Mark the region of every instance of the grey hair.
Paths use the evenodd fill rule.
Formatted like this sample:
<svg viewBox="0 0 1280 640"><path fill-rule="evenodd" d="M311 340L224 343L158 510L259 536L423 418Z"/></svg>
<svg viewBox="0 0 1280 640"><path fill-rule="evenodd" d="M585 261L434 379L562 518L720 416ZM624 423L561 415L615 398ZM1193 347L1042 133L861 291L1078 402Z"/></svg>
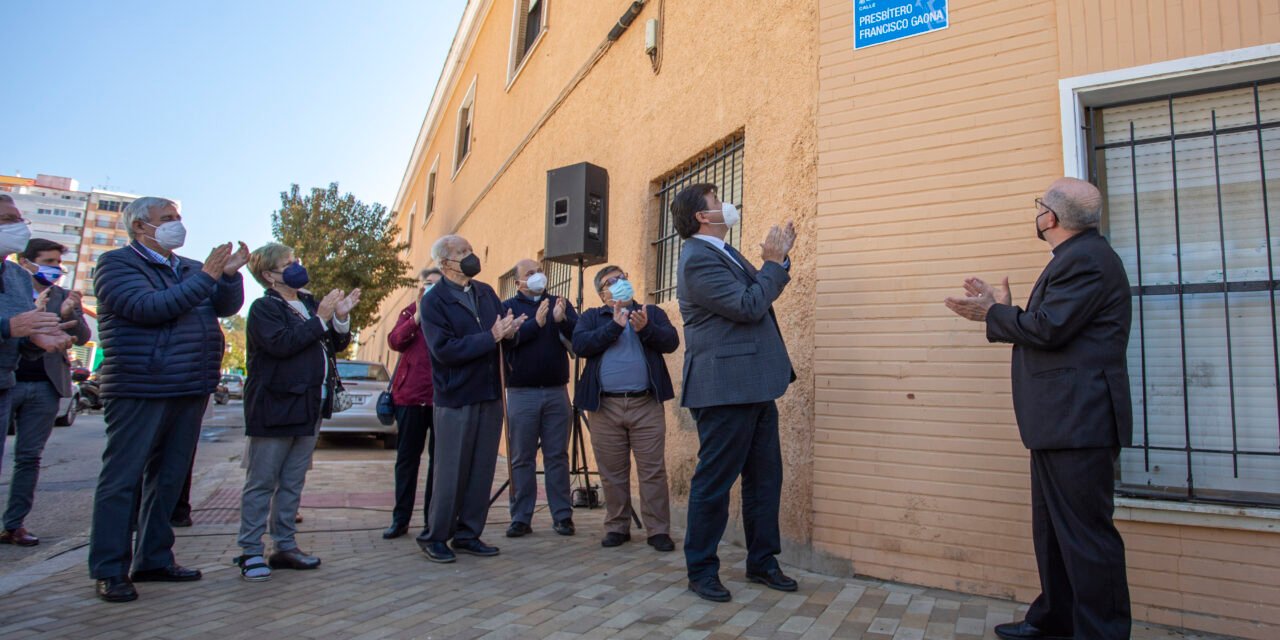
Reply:
<svg viewBox="0 0 1280 640"><path fill-rule="evenodd" d="M430 254L432 259L437 263L441 263L444 260L450 257L452 248L462 237L453 234L443 236L436 240L432 245Z"/></svg>
<svg viewBox="0 0 1280 640"><path fill-rule="evenodd" d="M1057 216L1059 224L1065 229L1071 231L1082 231L1088 229L1096 229L1100 223L1102 204L1100 199L1083 199L1065 189L1053 187L1045 194L1045 201Z"/></svg>
<svg viewBox="0 0 1280 640"><path fill-rule="evenodd" d="M140 219L149 224L151 210L168 206L178 207L175 202L166 198L154 197L143 197L135 200L127 205L122 214L123 223L130 239L135 239L135 232L132 226L133 221Z"/></svg>

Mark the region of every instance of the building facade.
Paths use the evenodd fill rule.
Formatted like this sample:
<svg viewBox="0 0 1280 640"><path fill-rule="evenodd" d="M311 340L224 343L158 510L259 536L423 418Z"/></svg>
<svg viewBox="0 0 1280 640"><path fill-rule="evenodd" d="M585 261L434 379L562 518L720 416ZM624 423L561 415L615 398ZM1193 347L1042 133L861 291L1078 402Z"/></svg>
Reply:
<svg viewBox="0 0 1280 640"><path fill-rule="evenodd" d="M753 260L767 228L793 218L800 232L789 287L776 306L798 378L780 402L785 475L782 513L786 560L808 567L1027 601L1039 590L1030 529L1028 455L1019 440L1011 408L1008 347L987 344L980 327L954 317L941 303L968 275L1009 276L1020 303L1050 256L1032 230L1033 201L1056 176L1093 179L1107 197L1103 231L1127 263L1135 298L1130 360L1137 446L1121 452L1117 518L1126 542L1135 615L1147 621L1252 638L1274 638L1280 625L1280 370L1275 301L1280 254L1280 5L1259 0L1166 3L1047 0L931 0L929 17L945 13L946 29L857 49L861 0L571 3L561 0L472 0L468 5L394 203L413 266L428 266L430 242L449 232L467 236L485 266L479 279L510 288L509 267L544 249L546 170L585 161L609 170L608 259L624 268L647 298L679 320L673 293L679 242L672 234L666 202L682 185L711 181L744 212L734 243ZM689 414L668 405L668 467L675 501L686 499L698 443ZM389 297L360 354L394 365L384 338L399 310L415 293ZM559 268L550 279L576 294L576 275ZM618 34L619 16L638 5L638 15ZM667 360L678 388L683 355ZM600 303L587 285L586 306Z"/></svg>
<svg viewBox="0 0 1280 640"><path fill-rule="evenodd" d="M80 283L76 270L89 194L79 190L78 180L41 174L34 179L16 179L17 184L8 185L9 192L24 218L31 222L32 236L57 242L68 248L63 257L64 278L60 285L72 290Z"/></svg>
<svg viewBox="0 0 1280 640"><path fill-rule="evenodd" d="M82 259L77 263L76 270L77 281L82 285L78 288L84 293L85 304L96 309L96 300L93 289L93 278L96 272L97 263L102 254L129 244L128 232L123 222L122 213L127 205L141 196L131 194L93 189L89 194L81 241Z"/></svg>

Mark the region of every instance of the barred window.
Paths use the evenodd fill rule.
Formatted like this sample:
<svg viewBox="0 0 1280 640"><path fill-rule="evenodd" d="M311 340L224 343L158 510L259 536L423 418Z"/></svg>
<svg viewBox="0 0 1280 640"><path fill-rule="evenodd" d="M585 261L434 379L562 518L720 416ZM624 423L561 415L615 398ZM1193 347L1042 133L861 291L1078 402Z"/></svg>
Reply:
<svg viewBox="0 0 1280 640"><path fill-rule="evenodd" d="M548 279L547 292L553 295L565 298L571 301L575 300L576 292L572 286L576 269L574 265L564 264L543 259L542 264L544 272Z"/></svg>
<svg viewBox="0 0 1280 640"><path fill-rule="evenodd" d="M499 277L498 296L504 301L509 299L517 294L516 276L515 269L511 268L504 273Z"/></svg>
<svg viewBox="0 0 1280 640"><path fill-rule="evenodd" d="M743 184L744 135L738 133L690 161L660 180L660 187L657 193L659 222L657 239L651 243L656 247L657 266L652 294L655 304L675 299L679 256L683 241L677 233L671 217L670 207L676 195L685 187L699 183L715 183L720 201L734 203L746 216L746 208L742 202ZM731 229L725 239L728 244L739 248L741 233L741 224Z"/></svg>
<svg viewBox="0 0 1280 640"><path fill-rule="evenodd" d="M1260 82L1090 108L1092 177L1106 195L1105 230L1128 270L1133 298L1133 322L1128 357L1134 415L1134 446L1121 451L1119 491L1130 495L1280 505L1280 342L1277 335L1276 291L1280 262L1280 78Z"/></svg>

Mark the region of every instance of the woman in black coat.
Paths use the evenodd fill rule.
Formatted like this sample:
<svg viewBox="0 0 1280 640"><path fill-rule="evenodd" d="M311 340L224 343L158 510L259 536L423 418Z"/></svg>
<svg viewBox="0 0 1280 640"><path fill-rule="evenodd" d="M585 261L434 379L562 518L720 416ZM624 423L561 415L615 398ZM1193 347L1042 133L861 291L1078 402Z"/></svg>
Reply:
<svg viewBox="0 0 1280 640"><path fill-rule="evenodd" d="M335 289L318 302L303 289L308 280L305 268L294 259L292 248L272 242L252 252L248 263L252 275L265 288L265 294L251 305L247 322L247 379L244 391L244 407L248 440L246 481L242 496L239 542L244 554L235 559L245 580L258 581L269 579L272 568L316 569L321 559L302 553L295 541L295 518L321 419L331 417L334 399L338 389L335 354L347 348L350 342L349 312L359 299L359 288L346 295ZM263 534L269 527L275 550L268 560L264 560Z"/></svg>

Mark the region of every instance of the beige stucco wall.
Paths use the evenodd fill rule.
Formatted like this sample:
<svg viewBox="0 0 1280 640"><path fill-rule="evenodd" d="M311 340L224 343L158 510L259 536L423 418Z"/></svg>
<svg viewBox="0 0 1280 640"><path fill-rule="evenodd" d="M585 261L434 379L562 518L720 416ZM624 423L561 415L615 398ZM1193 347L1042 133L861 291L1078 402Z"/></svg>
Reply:
<svg viewBox="0 0 1280 640"><path fill-rule="evenodd" d="M479 278L492 284L519 258L533 257L543 245L546 170L586 160L608 169L610 178L609 260L627 268L638 291L653 287L658 216L655 181L738 130L745 134L744 225L743 253L758 260L758 245L769 226L794 218L801 234L793 259L793 280L776 306L799 378L780 403L786 481L782 515L784 535L792 547L808 543L811 486L813 302L815 281L814 207L815 197L816 6L801 0L762 3L749 0L686 1L665 3L662 70L656 76L643 49L644 21L658 16L658 2L650 2L628 32L613 45L481 200L479 193L596 48L630 1L575 2L552 0L549 5L549 28L508 92L505 87L512 12L510 0L492 3L439 126L417 168L400 213L405 217L414 201L421 211L426 171L440 153L437 214L414 236L413 265L427 265L430 241L455 229L471 241L485 268ZM696 460L697 439L691 418L675 401L668 403L667 464L674 499L683 503ZM455 112L474 77L476 88L473 152L455 178L451 180ZM385 349L385 332L411 294L408 290L383 306L384 323L371 333L362 355L392 362ZM667 360L678 394L683 354L677 351ZM662 307L680 326L678 307L671 301ZM600 304L588 285L586 306Z"/></svg>
<svg viewBox="0 0 1280 640"><path fill-rule="evenodd" d="M1017 436L1009 392L1009 348L986 343L981 327L955 317L940 302L959 291L964 276L1010 276L1015 298L1023 301L1050 255L1032 230L1033 200L1064 168L1058 85L1063 78L1280 41L1280 3L1260 1L1140 2L1101 0L951 1L950 29L854 52L851 1L820 0L818 256L815 354L814 547L822 552L848 559L859 574L1028 601L1039 592L1030 533L1028 457ZM1280 621L1280 534L1203 526L1123 521L1135 615L1141 619L1255 638L1277 638Z"/></svg>

